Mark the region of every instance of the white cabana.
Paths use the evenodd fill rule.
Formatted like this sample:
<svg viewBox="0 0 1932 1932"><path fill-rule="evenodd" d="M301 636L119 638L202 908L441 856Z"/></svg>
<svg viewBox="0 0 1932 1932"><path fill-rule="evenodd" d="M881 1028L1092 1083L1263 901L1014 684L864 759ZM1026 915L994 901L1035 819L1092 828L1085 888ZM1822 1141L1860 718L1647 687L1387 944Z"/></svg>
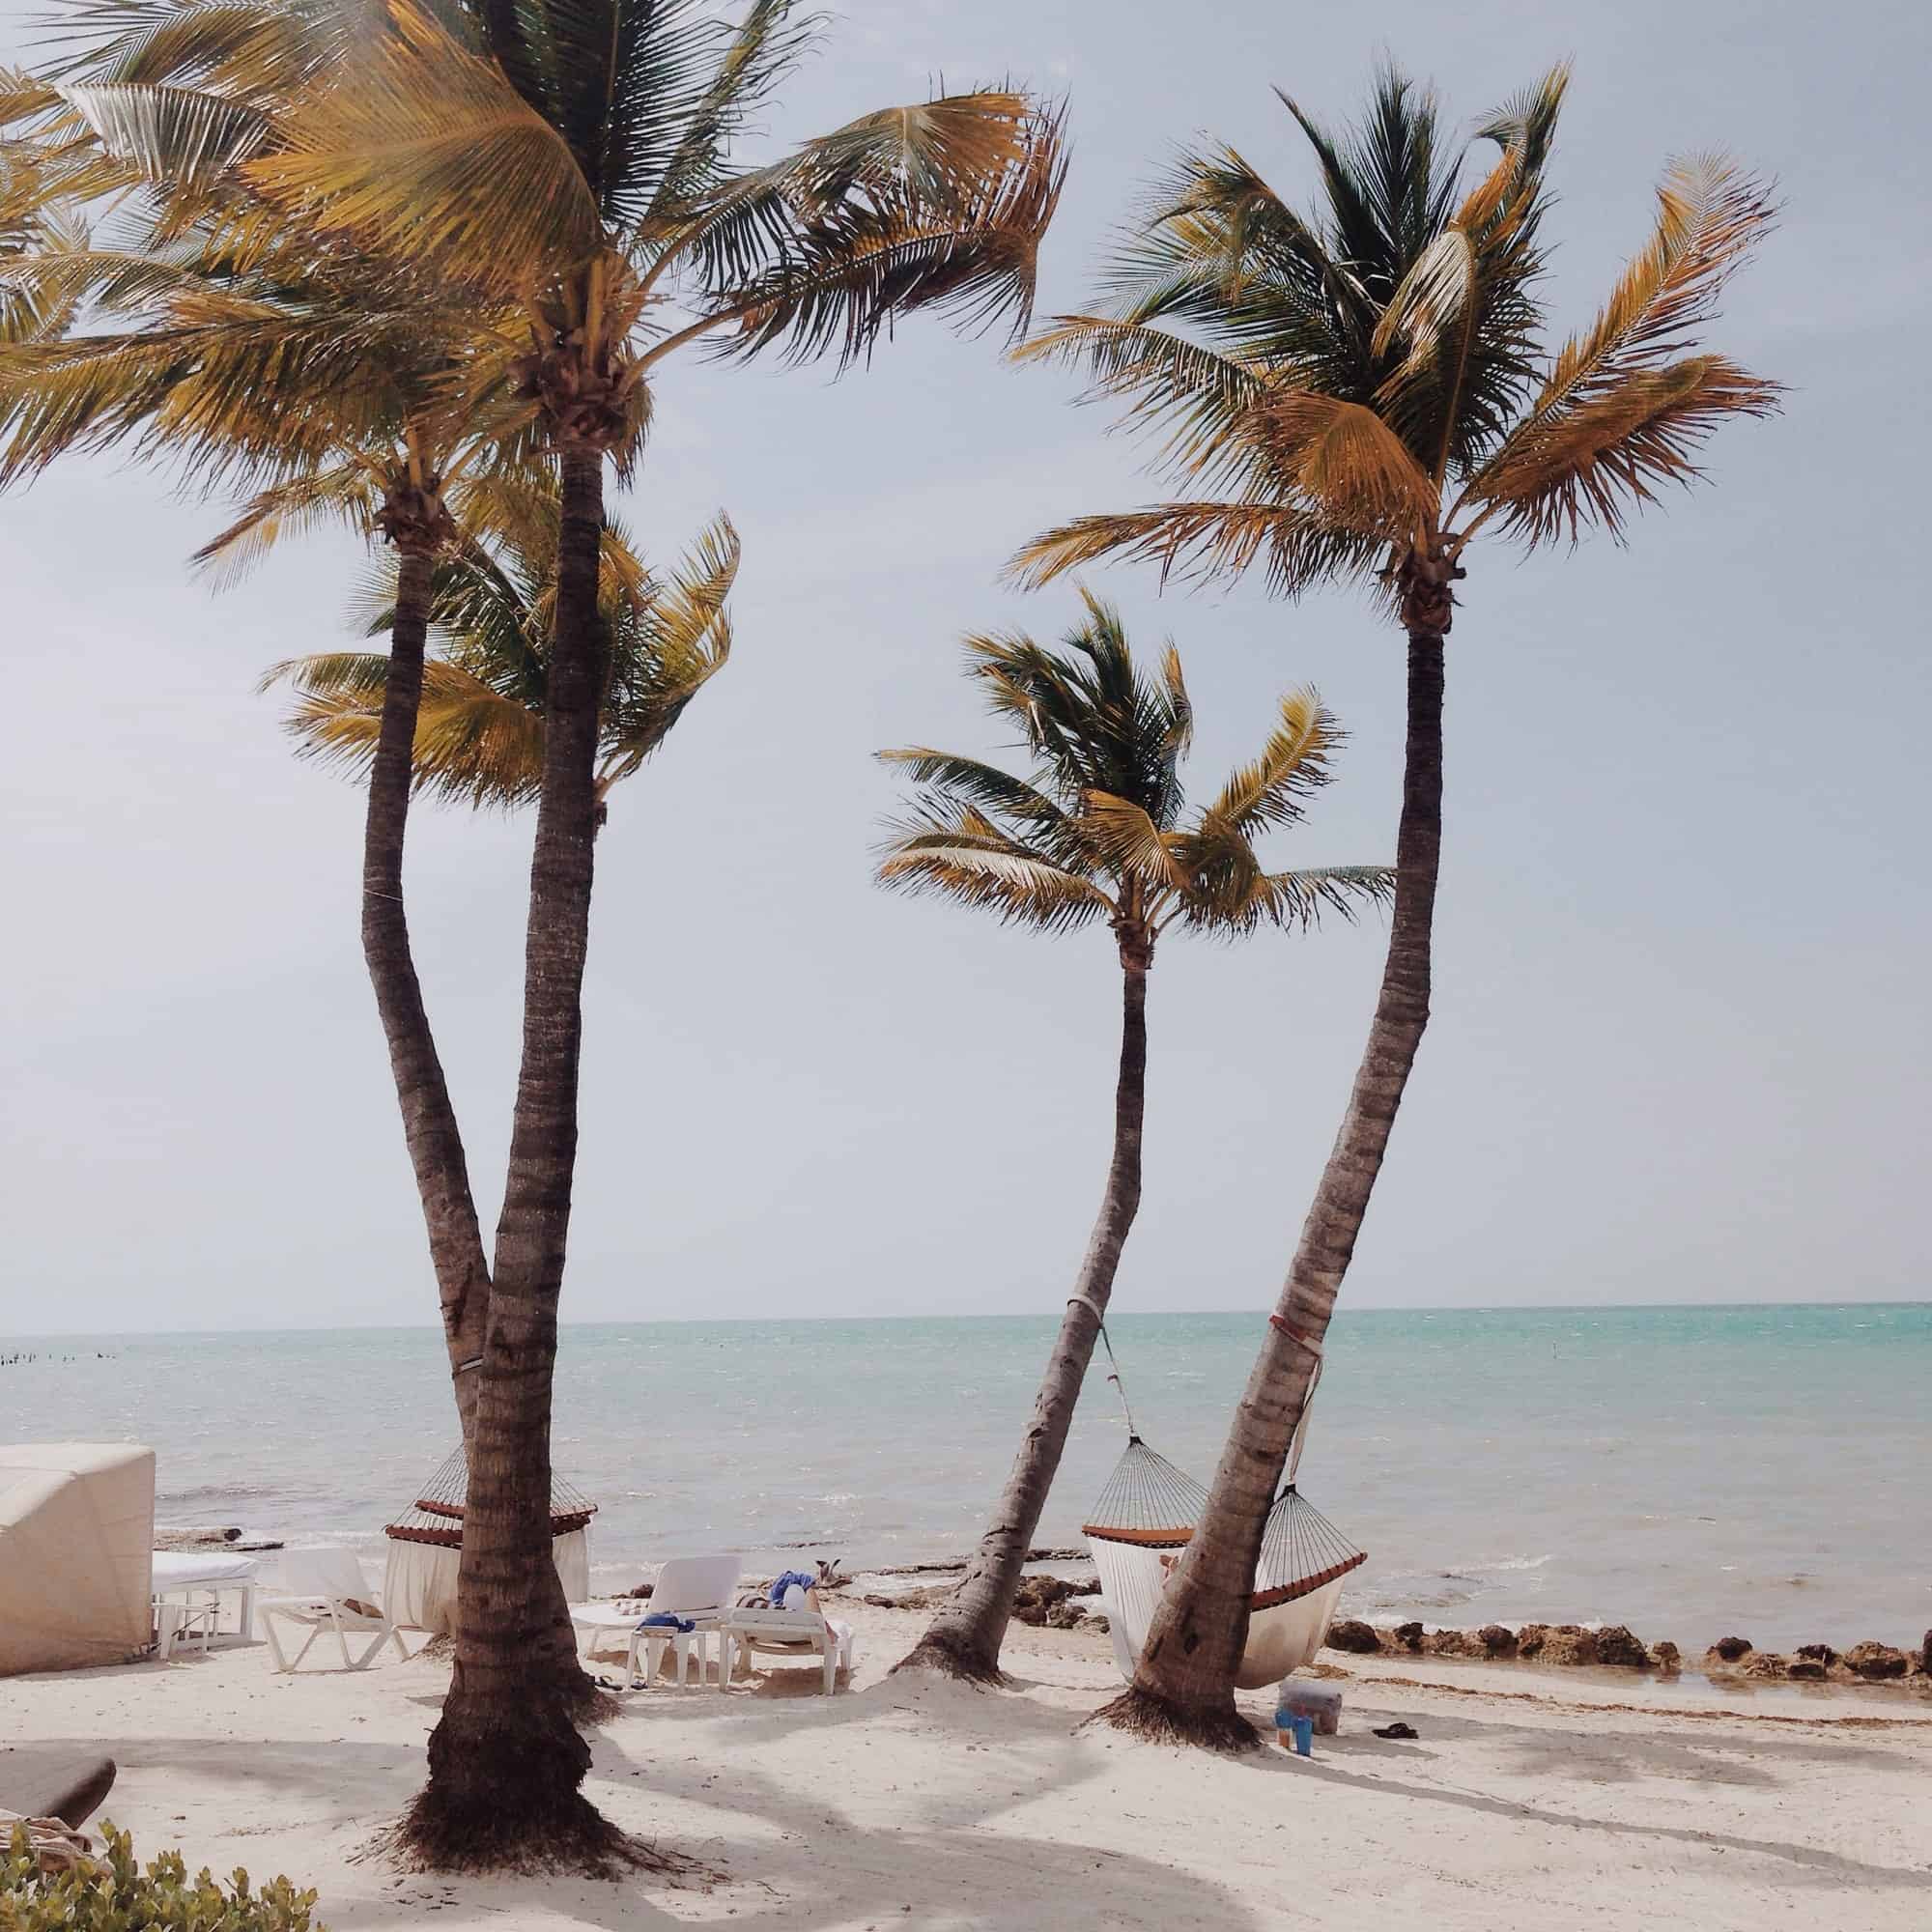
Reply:
<svg viewBox="0 0 1932 1932"><path fill-rule="evenodd" d="M460 1445L432 1475L411 1508L384 1528L388 1548L382 1605L397 1625L437 1634L453 1634L468 1467ZM598 1507L560 1476L554 1475L552 1504L553 1553L567 1603L581 1603L589 1596L588 1522Z"/></svg>
<svg viewBox="0 0 1932 1932"><path fill-rule="evenodd" d="M152 1638L151 1561L153 1556L156 1458L152 1448L127 1444L64 1443L0 1446L0 1676L122 1662L145 1650Z"/></svg>

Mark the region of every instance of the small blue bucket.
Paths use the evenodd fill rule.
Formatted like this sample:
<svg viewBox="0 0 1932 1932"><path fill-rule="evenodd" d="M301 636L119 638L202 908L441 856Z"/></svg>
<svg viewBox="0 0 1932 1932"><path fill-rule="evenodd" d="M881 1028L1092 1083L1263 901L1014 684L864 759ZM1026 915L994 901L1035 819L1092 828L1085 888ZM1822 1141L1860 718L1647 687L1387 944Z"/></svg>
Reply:
<svg viewBox="0 0 1932 1932"><path fill-rule="evenodd" d="M1312 1755L1313 1720L1310 1717L1295 1714L1285 1709L1278 1709L1275 1715L1277 1730L1292 1735L1294 1753L1306 1757Z"/></svg>

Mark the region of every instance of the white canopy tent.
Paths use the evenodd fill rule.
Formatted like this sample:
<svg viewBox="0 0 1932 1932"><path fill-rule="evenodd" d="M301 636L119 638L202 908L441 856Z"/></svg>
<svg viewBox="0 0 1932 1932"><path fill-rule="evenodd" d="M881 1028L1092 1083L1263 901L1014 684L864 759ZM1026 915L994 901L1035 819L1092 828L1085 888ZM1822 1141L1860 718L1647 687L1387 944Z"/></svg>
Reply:
<svg viewBox="0 0 1932 1932"><path fill-rule="evenodd" d="M152 1448L127 1444L62 1443L0 1446L0 1676L121 1662L144 1650L152 1640L152 1573L156 1459Z"/></svg>

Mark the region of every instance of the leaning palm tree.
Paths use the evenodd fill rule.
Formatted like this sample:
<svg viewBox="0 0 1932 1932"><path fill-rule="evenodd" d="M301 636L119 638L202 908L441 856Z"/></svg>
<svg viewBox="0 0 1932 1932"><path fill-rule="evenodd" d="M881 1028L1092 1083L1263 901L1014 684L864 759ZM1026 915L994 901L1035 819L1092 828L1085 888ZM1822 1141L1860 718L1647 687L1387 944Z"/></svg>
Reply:
<svg viewBox="0 0 1932 1932"><path fill-rule="evenodd" d="M590 1757L562 1705L529 1670L530 1643L554 1596L548 1520L551 1384L576 1153L582 984L588 932L605 640L597 611L598 553L608 462L627 463L640 444L659 380L681 348L709 342L722 355L862 358L899 315L931 307L977 326L1029 310L1036 254L1062 183L1058 118L1013 90L980 90L867 115L768 164L747 167L734 154L749 118L798 62L815 29L790 0L756 0L735 26L704 0L582 0L568 7L390 2L380 28L306 90L247 173L289 217L520 304L524 321L471 370L472 394L513 383L561 477L561 531L527 929L524 1039L466 1518L456 1672L429 1750L431 1776L406 1829L416 1853L439 1864L607 1852L613 1834L577 1791Z"/></svg>
<svg viewBox="0 0 1932 1932"><path fill-rule="evenodd" d="M910 892L939 894L1037 930L1058 934L1104 922L1113 935L1122 977L1123 1018L1110 1161L1102 1201L1019 1453L965 1577L900 1666L930 1666L971 1681L993 1682L1022 1569L1058 1464L1141 1193L1148 980L1158 939L1172 928L1235 938L1267 925L1306 930L1325 910L1346 916L1387 895L1393 878L1380 867L1268 870L1254 847L1260 834L1300 823L1308 798L1330 781L1339 730L1310 691L1290 693L1260 756L1232 775L1211 802L1185 816L1180 772L1193 720L1178 653L1170 643L1152 679L1135 666L1117 611L1087 594L1085 619L1054 653L1021 635L970 638L968 661L996 716L1017 726L1037 769L1025 780L971 757L917 747L880 754L922 787L917 812L895 830L878 866L881 882Z"/></svg>
<svg viewBox="0 0 1932 1932"><path fill-rule="evenodd" d="M1597 530L1621 538L1629 512L1696 476L1696 452L1721 422L1773 411L1778 387L1697 345L1722 288L1774 216L1765 185L1721 157L1674 162L1664 174L1657 229L1589 328L1548 355L1536 285L1544 261L1545 168L1567 76L1560 69L1479 130L1499 152L1471 186L1430 95L1387 72L1352 138L1334 138L1286 100L1315 152L1322 196L1313 213L1295 213L1232 148L1187 154L1157 192L1111 276L1112 312L1063 317L1023 353L1082 363L1135 421L1167 429L1166 458L1196 494L1131 513L1085 517L1037 539L1016 562L1034 583L1102 555L1137 556L1223 578L1259 564L1272 587L1290 597L1323 582L1366 582L1403 627L1407 645L1407 729L1393 916L1385 974L1360 1071L1197 1531L1151 1626L1132 1689L1109 1710L1121 1724L1198 1741L1252 1744L1231 1694L1264 1522L1321 1361L1323 1340L1427 1019L1439 842L1444 641L1474 544L1485 535L1533 550Z"/></svg>
<svg viewBox="0 0 1932 1932"><path fill-rule="evenodd" d="M490 481L461 494L456 514L489 505L493 536L472 526L436 570L429 622L440 648L426 663L412 756L416 791L479 807L524 807L539 797L543 765L545 679L555 584L557 519L555 492ZM601 825L612 787L639 772L730 653L731 628L726 605L742 551L729 520L720 516L667 580L648 573L614 521L604 530L600 608L609 645L596 787ZM286 723L300 754L360 775L367 772L379 745L390 659L375 652L329 652L285 661L267 672L262 688L286 683L298 698ZM363 624L370 635L385 633L393 621L393 574Z"/></svg>

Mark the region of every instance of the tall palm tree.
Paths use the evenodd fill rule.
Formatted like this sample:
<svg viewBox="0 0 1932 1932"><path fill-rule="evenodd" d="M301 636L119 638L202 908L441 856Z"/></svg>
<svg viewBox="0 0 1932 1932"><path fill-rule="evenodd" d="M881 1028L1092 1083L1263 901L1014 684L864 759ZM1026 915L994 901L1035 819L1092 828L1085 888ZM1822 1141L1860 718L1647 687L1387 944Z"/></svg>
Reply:
<svg viewBox="0 0 1932 1932"><path fill-rule="evenodd" d="M1123 1013L1112 1151L1102 1201L1019 1453L964 1579L900 1666L931 1666L971 1681L999 1682L999 1655L1026 1557L1059 1461L1141 1194L1148 980L1158 938L1171 929L1244 937L1264 923L1305 930L1326 909L1350 918L1361 903L1384 899L1393 882L1386 868L1358 867L1268 871L1254 847L1258 835L1300 823L1309 798L1332 780L1331 757L1342 734L1310 691L1290 693L1261 755L1233 774L1210 803L1184 817L1180 766L1191 737L1192 714L1178 653L1170 643L1153 679L1136 668L1117 611L1084 592L1087 616L1055 653L1019 635L970 638L968 663L996 716L1017 726L1037 769L1026 780L971 757L917 747L880 754L922 787L916 815L895 829L878 866L881 882L906 891L937 893L1036 929L1057 934L1104 921L1113 934L1122 977Z"/></svg>
<svg viewBox="0 0 1932 1932"><path fill-rule="evenodd" d="M558 519L555 493L492 480L460 493L457 510L465 534L436 571L429 618L441 646L426 663L413 757L415 790L482 807L526 806L539 796L544 750L543 703L555 582ZM702 687L728 660L732 631L726 606L742 549L728 519L720 517L667 581L649 574L614 522L604 530L601 609L610 646L596 786L601 823L611 788L642 768ZM380 737L390 659L381 653L331 651L272 666L262 686L290 685L299 699L286 722L300 753L361 774L371 765ZM364 621L370 635L387 631L393 619L394 571ZM488 523L465 520L488 504Z"/></svg>
<svg viewBox="0 0 1932 1932"><path fill-rule="evenodd" d="M175 463L198 486L260 485L248 514L218 542L232 555L328 521L385 541L398 558L382 728L371 760L359 924L427 1228L456 1400L466 1438L472 1433L487 1313L490 1272L456 1120L414 968L402 886L411 774L433 573L457 533L445 497L466 474L517 469L517 453L503 451L503 409L451 407L490 313L456 284L435 287L404 270L295 235L238 247L236 219L251 213L247 198L201 185L199 217L177 233L165 209L110 245L45 248L16 265L15 290L43 310L88 303L108 327L0 350L0 486L37 473L61 455L131 441L139 455ZM164 185L185 134L178 126L137 115L138 90L73 90L106 145L135 172Z"/></svg>
<svg viewBox="0 0 1932 1932"><path fill-rule="evenodd" d="M981 90L867 115L764 166L744 166L733 154L748 118L798 62L814 30L791 0L756 0L735 26L703 0L575 0L568 8L482 0L430 12L392 0L383 28L308 88L248 174L293 218L520 303L526 324L471 371L474 394L512 381L561 477L561 531L527 929L523 1049L472 1454L459 1592L457 1664L407 1833L417 1852L438 1864L609 1850L612 1833L577 1792L590 1755L530 1657L554 1591L548 1527L551 1385L576 1152L582 987L591 887L605 639L596 593L607 461L628 464L643 438L658 378L679 349L708 339L725 355L861 358L899 314L935 306L971 325L1028 312L1037 248L1062 183L1058 118L1012 90Z"/></svg>
<svg viewBox="0 0 1932 1932"><path fill-rule="evenodd" d="M1016 562L1034 583L1102 555L1131 555L1224 577L1257 565L1283 595L1335 580L1369 583L1406 634L1407 727L1391 936L1379 1000L1348 1110L1216 1475L1209 1505L1151 1629L1133 1687L1109 1712L1122 1725L1202 1741L1251 1744L1231 1694L1264 1521L1319 1365L1326 1329L1429 1014L1432 924L1439 851L1444 641L1473 545L1484 534L1534 549L1597 530L1620 538L1627 516L1668 484L1691 482L1701 443L1723 421L1775 409L1777 386L1697 345L1723 285L1773 219L1767 188L1722 157L1672 162L1662 181L1658 227L1590 327L1547 355L1536 283L1544 263L1545 169L1567 76L1560 69L1480 128L1497 157L1467 186L1463 152L1445 137L1434 98L1392 71L1381 76L1360 128L1338 139L1283 98L1314 150L1322 194L1312 213L1295 213L1232 148L1186 154L1156 193L1111 276L1112 312L1063 317L1023 353L1085 364L1102 393L1127 399L1130 419L1166 429L1165 457L1198 494L1127 514L1085 517L1037 539Z"/></svg>

